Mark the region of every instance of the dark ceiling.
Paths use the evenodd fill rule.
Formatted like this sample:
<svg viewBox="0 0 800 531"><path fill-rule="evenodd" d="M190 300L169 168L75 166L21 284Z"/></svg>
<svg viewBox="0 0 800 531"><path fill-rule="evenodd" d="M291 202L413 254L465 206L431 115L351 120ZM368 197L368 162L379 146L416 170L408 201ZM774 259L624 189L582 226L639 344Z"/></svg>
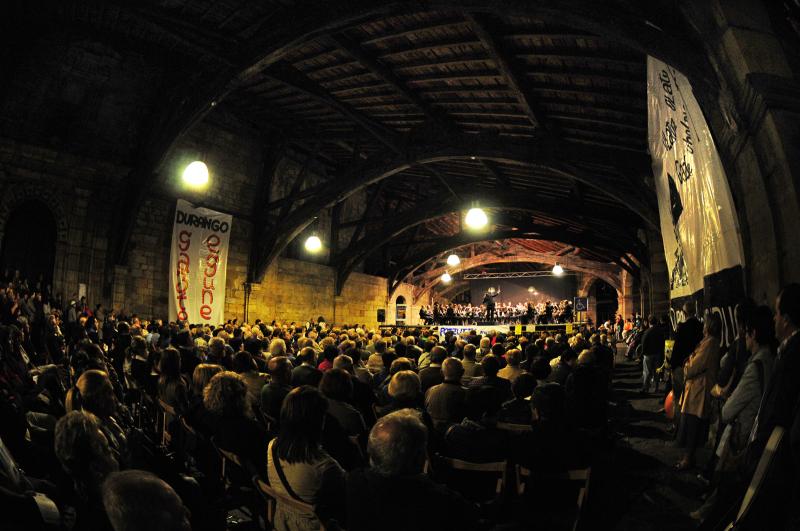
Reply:
<svg viewBox="0 0 800 531"><path fill-rule="evenodd" d="M338 268L340 282L363 262L367 271L407 279L410 271L434 268L447 249L480 242L496 246L509 239L538 252L596 261L635 272L644 260L640 229L657 227L654 193L646 181L651 169L646 140L646 52L669 59L692 75L701 67L664 33L687 40L677 19L663 16L663 1L650 6L623 0L608 2L600 13L590 1L528 2L515 1L430 3L310 2L177 0L159 1L39 1L13 2L12 11L35 27L65 25L147 53L175 67L175 88L154 108L149 130L142 136L134 174L147 181L178 136L209 113L231 113L250 124L271 145L292 148L326 169L327 182L295 187L296 206L272 223L267 200L253 218L264 227L255 233L252 279L258 279L276 256L311 223L320 210L333 207L334 231L352 230L351 244L334 248L331 263ZM473 203L488 207L493 224L484 236L461 232L460 213ZM366 191L366 210L359 219L343 219L337 204L359 191ZM146 185L130 188L120 209L120 231L130 233L124 213L137 208ZM123 237L115 254L124 260L127 237Z"/></svg>

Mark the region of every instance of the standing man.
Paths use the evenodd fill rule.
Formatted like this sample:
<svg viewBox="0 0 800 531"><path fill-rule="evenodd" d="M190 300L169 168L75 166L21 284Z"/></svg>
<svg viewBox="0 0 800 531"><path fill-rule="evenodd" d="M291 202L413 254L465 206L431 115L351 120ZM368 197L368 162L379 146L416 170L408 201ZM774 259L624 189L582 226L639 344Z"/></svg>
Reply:
<svg viewBox="0 0 800 531"><path fill-rule="evenodd" d="M660 321L653 314L648 319L650 326L644 333L642 340L642 353L643 357L642 370L642 394L646 394L650 392L650 387L651 379L655 384L655 391L658 392L658 383L655 376L656 370L663 363L664 355L665 331Z"/></svg>
<svg viewBox="0 0 800 531"><path fill-rule="evenodd" d="M483 303L486 309L486 318L488 322L493 322L495 318L495 312L496 304L494 300L500 293L499 289L497 292L493 293L487 290L483 299Z"/></svg>

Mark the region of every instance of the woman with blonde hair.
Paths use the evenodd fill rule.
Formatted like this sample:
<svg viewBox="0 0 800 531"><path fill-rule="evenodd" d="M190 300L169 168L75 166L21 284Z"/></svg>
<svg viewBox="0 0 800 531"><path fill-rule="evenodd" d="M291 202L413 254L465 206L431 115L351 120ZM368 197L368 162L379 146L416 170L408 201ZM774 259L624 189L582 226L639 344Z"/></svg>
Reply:
<svg viewBox="0 0 800 531"><path fill-rule="evenodd" d="M120 467L103 432L100 420L90 412L72 410L59 420L55 427L54 442L55 453L62 467L72 481L72 493L69 504L73 506L76 513L75 530L110 529L102 503L102 484L106 477Z"/></svg>
<svg viewBox="0 0 800 531"><path fill-rule="evenodd" d="M125 466L129 461L127 439L125 432L115 417L117 410L116 399L112 385L106 372L94 369L90 369L82 373L75 385L67 393L65 401L66 412L79 411L88 412L97 417L101 429L117 461Z"/></svg>
<svg viewBox="0 0 800 531"><path fill-rule="evenodd" d="M216 444L221 448L234 453L245 459L250 460L259 470L263 470L266 465L266 455L265 451L268 441L267 431L258 423L254 419L247 396L247 386L240 375L231 371L223 371L214 375L204 389L203 394L203 402L206 409L216 417L216 424L214 434Z"/></svg>

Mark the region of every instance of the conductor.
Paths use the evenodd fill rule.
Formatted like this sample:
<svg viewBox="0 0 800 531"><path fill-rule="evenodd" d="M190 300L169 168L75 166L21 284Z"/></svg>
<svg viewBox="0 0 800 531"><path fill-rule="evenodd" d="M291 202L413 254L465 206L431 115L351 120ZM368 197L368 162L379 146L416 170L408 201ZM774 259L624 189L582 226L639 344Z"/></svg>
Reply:
<svg viewBox="0 0 800 531"><path fill-rule="evenodd" d="M499 290L493 293L491 291L487 291L483 299L483 303L486 308L486 318L488 322L493 322L495 318L495 312L496 304L494 298L500 294Z"/></svg>

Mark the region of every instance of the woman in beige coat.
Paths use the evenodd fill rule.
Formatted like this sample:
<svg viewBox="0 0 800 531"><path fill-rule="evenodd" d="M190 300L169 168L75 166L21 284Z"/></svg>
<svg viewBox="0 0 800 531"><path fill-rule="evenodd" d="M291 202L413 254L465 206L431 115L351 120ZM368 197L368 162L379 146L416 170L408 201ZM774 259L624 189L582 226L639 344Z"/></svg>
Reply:
<svg viewBox="0 0 800 531"><path fill-rule="evenodd" d="M682 458L676 465L676 469L684 470L694 465L694 456L696 448L704 444L708 430L708 417L710 410L710 392L716 381L716 377L719 367L720 340L722 323L718 314L707 314L704 325L704 337L700 343L684 364L685 384L681 402L681 417L677 440L679 446L685 448L685 452Z"/></svg>

